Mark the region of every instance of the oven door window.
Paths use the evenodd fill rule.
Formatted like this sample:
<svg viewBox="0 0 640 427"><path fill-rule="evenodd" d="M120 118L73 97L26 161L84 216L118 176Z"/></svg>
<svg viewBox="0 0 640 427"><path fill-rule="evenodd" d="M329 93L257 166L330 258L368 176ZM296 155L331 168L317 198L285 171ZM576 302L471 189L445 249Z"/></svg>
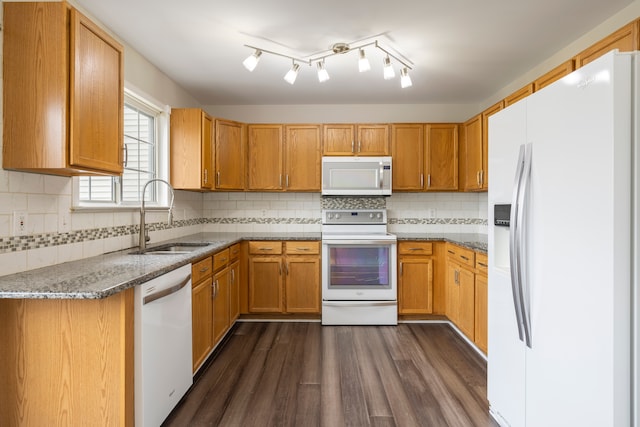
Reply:
<svg viewBox="0 0 640 427"><path fill-rule="evenodd" d="M391 247L387 245L383 246L359 245L331 246L329 250L329 289L391 289L389 264Z"/></svg>

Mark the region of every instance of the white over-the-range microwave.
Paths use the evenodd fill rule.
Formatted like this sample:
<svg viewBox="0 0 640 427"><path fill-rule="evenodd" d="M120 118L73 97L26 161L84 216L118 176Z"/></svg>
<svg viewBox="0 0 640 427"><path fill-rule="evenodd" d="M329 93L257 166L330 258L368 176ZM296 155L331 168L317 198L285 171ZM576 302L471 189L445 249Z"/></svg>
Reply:
<svg viewBox="0 0 640 427"><path fill-rule="evenodd" d="M326 156L322 158L322 195L342 195L359 196L380 195L387 196L392 194L392 161L390 156L370 157L348 157Z"/></svg>

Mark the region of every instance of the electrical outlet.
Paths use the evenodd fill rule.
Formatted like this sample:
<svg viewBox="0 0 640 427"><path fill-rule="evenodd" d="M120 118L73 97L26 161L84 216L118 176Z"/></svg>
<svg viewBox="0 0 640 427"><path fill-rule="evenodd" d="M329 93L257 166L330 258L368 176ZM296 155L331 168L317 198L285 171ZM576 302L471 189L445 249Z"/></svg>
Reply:
<svg viewBox="0 0 640 427"><path fill-rule="evenodd" d="M267 216L267 212L266 209L262 209L261 214L262 212L262 216L263 218Z"/></svg>
<svg viewBox="0 0 640 427"><path fill-rule="evenodd" d="M436 216L436 209L434 208L429 208L428 211L429 218L435 218Z"/></svg>
<svg viewBox="0 0 640 427"><path fill-rule="evenodd" d="M28 213L24 211L13 211L13 235L16 236L26 235L28 227Z"/></svg>

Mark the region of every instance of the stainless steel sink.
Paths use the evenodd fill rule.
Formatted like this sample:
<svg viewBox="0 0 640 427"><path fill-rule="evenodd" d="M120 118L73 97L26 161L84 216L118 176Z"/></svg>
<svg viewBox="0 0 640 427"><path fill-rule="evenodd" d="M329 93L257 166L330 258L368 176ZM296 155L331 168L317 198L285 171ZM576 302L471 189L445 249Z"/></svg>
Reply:
<svg viewBox="0 0 640 427"><path fill-rule="evenodd" d="M133 254L155 254L153 255L162 254L187 254L197 250L203 247L209 246L211 243L203 242L188 242L184 243L174 243L162 245L154 247L149 247L143 251L137 251L131 253Z"/></svg>

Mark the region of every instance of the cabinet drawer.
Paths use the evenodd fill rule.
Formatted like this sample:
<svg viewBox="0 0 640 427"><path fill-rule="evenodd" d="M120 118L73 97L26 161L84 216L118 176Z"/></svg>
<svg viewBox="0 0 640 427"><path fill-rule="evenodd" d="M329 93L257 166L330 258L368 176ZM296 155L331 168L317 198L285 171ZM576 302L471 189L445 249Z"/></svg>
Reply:
<svg viewBox="0 0 640 427"><path fill-rule="evenodd" d="M214 271L218 271L220 269L225 267L229 261L229 249L227 248L213 255L213 265Z"/></svg>
<svg viewBox="0 0 640 427"><path fill-rule="evenodd" d="M285 243L285 253L289 255L300 254L319 254L320 242L312 241L289 241Z"/></svg>
<svg viewBox="0 0 640 427"><path fill-rule="evenodd" d="M192 284L196 284L203 279L212 275L212 257L210 256L203 259L193 264L192 265Z"/></svg>
<svg viewBox="0 0 640 427"><path fill-rule="evenodd" d="M475 268L475 252L470 249L463 248L459 246L451 244L448 244L446 249L447 251L447 256L451 259L461 264L466 265L472 268Z"/></svg>
<svg viewBox="0 0 640 427"><path fill-rule="evenodd" d="M249 241L249 253L253 255L262 254L267 254L265 255L274 254L282 254L282 241Z"/></svg>
<svg viewBox="0 0 640 427"><path fill-rule="evenodd" d="M240 248L240 243L237 243L229 247L229 254L230 260L234 260L238 258L240 254L241 249Z"/></svg>
<svg viewBox="0 0 640 427"><path fill-rule="evenodd" d="M398 253L401 255L432 255L432 242L413 242L399 242L398 247Z"/></svg>
<svg viewBox="0 0 640 427"><path fill-rule="evenodd" d="M481 253L476 253L475 267L478 272L478 273L482 274L487 275L488 263L488 259L487 254Z"/></svg>

